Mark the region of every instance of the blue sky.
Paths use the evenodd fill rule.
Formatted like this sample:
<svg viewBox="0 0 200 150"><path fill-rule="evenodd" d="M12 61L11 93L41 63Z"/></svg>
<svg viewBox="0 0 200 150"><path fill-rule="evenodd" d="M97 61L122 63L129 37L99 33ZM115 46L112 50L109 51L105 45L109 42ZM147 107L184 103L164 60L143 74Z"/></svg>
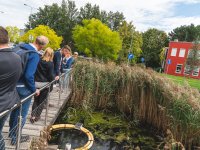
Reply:
<svg viewBox="0 0 200 150"><path fill-rule="evenodd" d="M200 0L74 0L78 8L85 5L88 2L99 5L101 9L108 11L118 11L122 12L128 21L132 21L138 31L145 31L150 28L157 28L166 32L170 32L173 29L182 25L188 25L192 23L196 25L200 25ZM11 25L14 26L14 25L20 28L24 28L24 24L28 21L28 17L30 14L30 7L24 6L25 3L29 5L36 7L34 8L44 7L45 3L49 5L53 3L57 3L60 4L62 0L4 0L0 0L0 11L3 11L5 13L0 13L0 25L5 26ZM33 9L33 13L38 11L37 9Z"/></svg>

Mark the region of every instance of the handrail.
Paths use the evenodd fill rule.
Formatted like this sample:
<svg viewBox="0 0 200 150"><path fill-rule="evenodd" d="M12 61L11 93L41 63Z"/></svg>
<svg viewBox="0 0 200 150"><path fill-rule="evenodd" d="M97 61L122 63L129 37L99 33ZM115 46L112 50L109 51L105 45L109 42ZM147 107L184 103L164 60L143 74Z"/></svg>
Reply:
<svg viewBox="0 0 200 150"><path fill-rule="evenodd" d="M12 107L10 109L6 110L1 113L0 114L0 118L2 118L3 117L16 108L19 107L24 103L30 98L34 96L36 93L35 91L34 93L33 93L25 98L21 100L20 101L20 102L16 104ZM38 90L41 91L45 89L45 88L49 87L58 80L53 80L53 81L48 83ZM59 79L65 75L65 73L64 73L60 75L59 78Z"/></svg>

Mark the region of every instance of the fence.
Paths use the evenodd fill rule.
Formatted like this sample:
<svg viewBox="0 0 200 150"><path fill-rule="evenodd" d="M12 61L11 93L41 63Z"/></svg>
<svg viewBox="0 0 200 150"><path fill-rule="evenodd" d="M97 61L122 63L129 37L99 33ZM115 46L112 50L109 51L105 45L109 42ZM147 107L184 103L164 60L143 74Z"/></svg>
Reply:
<svg viewBox="0 0 200 150"><path fill-rule="evenodd" d="M28 100L34 96L35 96L36 93L34 93L21 100L20 103L16 104L11 108L1 113L0 114L0 118L4 118L10 114L14 109L19 108L20 108L20 114L18 118L18 121L17 126L14 127L13 130L8 132L8 135L1 136L0 139L0 149L3 150L3 148L5 144L4 139L9 138L9 135L14 132L16 133L16 143L15 148L16 150L20 150L21 143L22 127L23 124L22 119L22 104L23 104ZM32 110L32 115L40 115L44 107L46 106L45 116L44 121L44 126L47 126L48 118L49 107L50 91L51 86L54 86L52 85L58 81L56 80L51 81L53 82L48 83L38 90L42 91L46 89L47 90L48 88L48 95L46 101L43 101L36 109ZM71 69L68 69L67 71L60 76L59 88L58 89L59 95L58 106L60 105L61 95L62 92L66 92L66 91L68 88L69 82L71 78L70 79L70 75Z"/></svg>

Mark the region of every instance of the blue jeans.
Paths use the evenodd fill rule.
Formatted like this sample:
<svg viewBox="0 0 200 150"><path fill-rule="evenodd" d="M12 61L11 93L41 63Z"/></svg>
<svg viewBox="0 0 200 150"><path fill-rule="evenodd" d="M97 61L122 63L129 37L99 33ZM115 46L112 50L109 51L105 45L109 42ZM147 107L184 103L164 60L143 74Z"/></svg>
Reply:
<svg viewBox="0 0 200 150"><path fill-rule="evenodd" d="M16 141L17 127L18 122L18 118L20 114L20 107L19 107L15 109L11 112L9 123L10 128L9 131L9 135L12 139L13 143L14 142ZM31 103L31 99L33 98L29 98L25 103L23 103L21 107L22 107L21 115L22 117L22 129L26 121L26 116L27 118L29 108ZM25 87L17 87L17 91L21 100L25 98L31 94L32 94L30 90L29 90Z"/></svg>
<svg viewBox="0 0 200 150"><path fill-rule="evenodd" d="M68 88L69 80L69 73L71 69L63 69L63 71L65 74L63 78L62 83L63 90L66 90Z"/></svg>
<svg viewBox="0 0 200 150"><path fill-rule="evenodd" d="M9 114L5 115L4 117L0 118L0 150L5 150L5 144L4 139L2 135L2 130L7 118Z"/></svg>

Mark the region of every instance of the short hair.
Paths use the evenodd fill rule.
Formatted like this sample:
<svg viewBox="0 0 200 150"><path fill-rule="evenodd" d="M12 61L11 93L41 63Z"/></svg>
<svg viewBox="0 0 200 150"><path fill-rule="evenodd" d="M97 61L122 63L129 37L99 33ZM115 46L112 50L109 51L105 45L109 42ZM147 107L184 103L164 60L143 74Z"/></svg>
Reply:
<svg viewBox="0 0 200 150"><path fill-rule="evenodd" d="M35 42L37 42L35 43L42 46L46 46L49 42L48 38L45 36L42 35L37 37Z"/></svg>
<svg viewBox="0 0 200 150"><path fill-rule="evenodd" d="M1 26L0 27L0 44L8 44L9 42L8 31L6 29Z"/></svg>
<svg viewBox="0 0 200 150"><path fill-rule="evenodd" d="M66 49L70 51L71 54L71 48L67 45L65 45L65 47L64 45L62 49Z"/></svg>

